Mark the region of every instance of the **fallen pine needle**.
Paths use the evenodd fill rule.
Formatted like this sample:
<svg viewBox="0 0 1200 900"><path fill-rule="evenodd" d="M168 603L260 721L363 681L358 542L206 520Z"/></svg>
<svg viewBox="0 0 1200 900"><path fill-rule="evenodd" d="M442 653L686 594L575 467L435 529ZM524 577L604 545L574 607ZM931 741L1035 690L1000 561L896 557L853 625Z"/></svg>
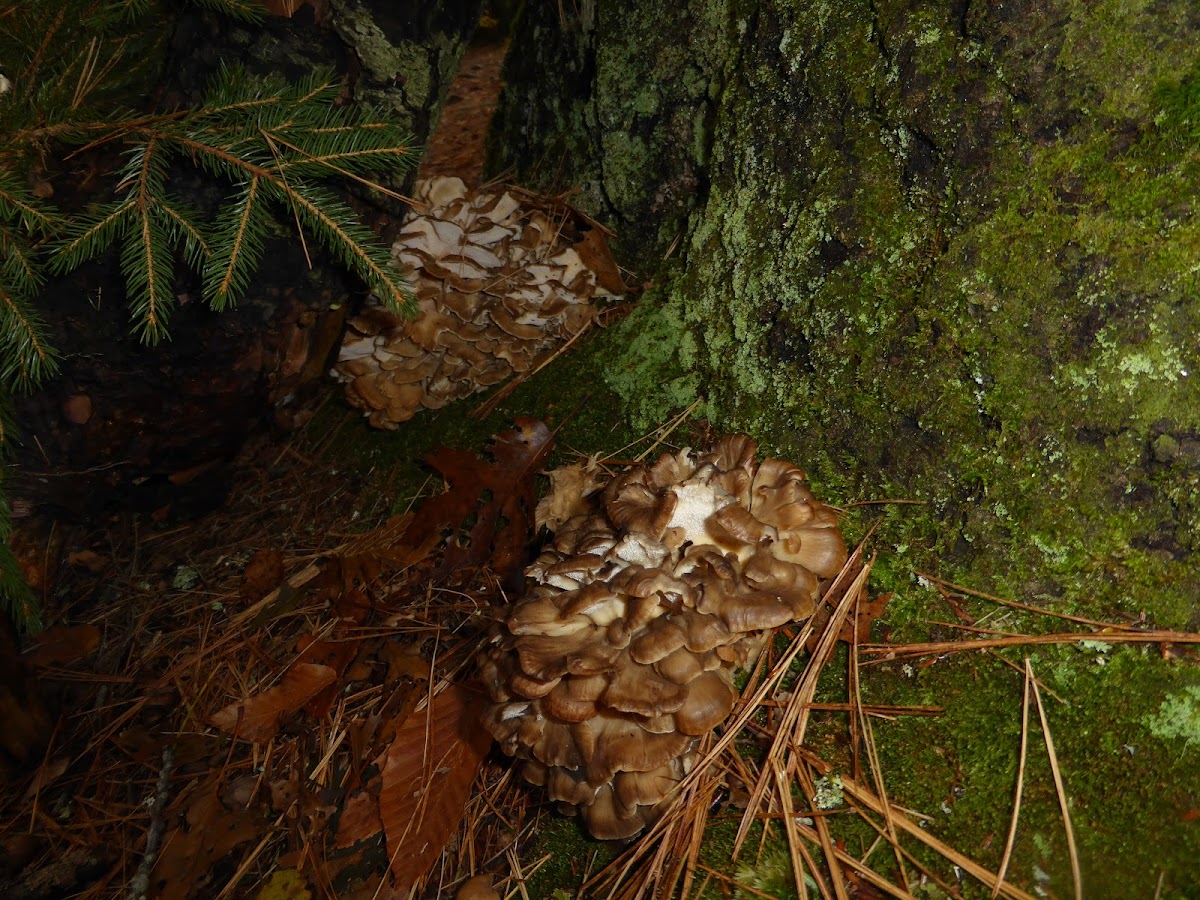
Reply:
<svg viewBox="0 0 1200 900"><path fill-rule="evenodd" d="M992 891L993 900L998 896L1005 879L1014 847L1022 798L1027 758L1029 712L1033 677L1031 667L1026 659L1022 712L1021 737L1016 787L1011 821L1004 851L997 875L998 880Z"/></svg>
<svg viewBox="0 0 1200 900"><path fill-rule="evenodd" d="M915 572L915 576L960 593L997 603L1009 607L1042 615L1092 626L1098 628L1112 628L1133 630L1133 626L1102 622L1088 618L1061 613L1016 601L1006 599L947 581L925 573Z"/></svg>
<svg viewBox="0 0 1200 900"><path fill-rule="evenodd" d="M996 875L941 841L902 815L893 815L893 821L899 829L922 843L987 886L992 888L997 882ZM844 774L841 778L843 791L859 803L878 815L883 816L883 805L877 796ZM1001 895L1016 900L1034 900L1033 896L1009 884L1002 884ZM800 750L802 754L820 770L829 769L828 765L808 751ZM900 811L893 805L893 812Z"/></svg>
<svg viewBox="0 0 1200 900"><path fill-rule="evenodd" d="M1099 641L1112 644L1129 643L1155 643L1200 644L1200 633L1158 630L1141 632L1119 632L1113 633L1102 631L1079 633L1059 633L959 641L923 642L907 644L862 644L859 652L886 656L888 660L919 656L938 655L1002 647L1076 643L1086 641ZM884 660L871 660L872 664Z"/></svg>
<svg viewBox="0 0 1200 900"><path fill-rule="evenodd" d="M1041 695L1036 682L1033 678L1033 672L1030 660L1026 658L1026 666L1043 731L1044 738L1063 819L1073 879L1074 893L1076 900L1082 900L1082 876L1065 787Z"/></svg>

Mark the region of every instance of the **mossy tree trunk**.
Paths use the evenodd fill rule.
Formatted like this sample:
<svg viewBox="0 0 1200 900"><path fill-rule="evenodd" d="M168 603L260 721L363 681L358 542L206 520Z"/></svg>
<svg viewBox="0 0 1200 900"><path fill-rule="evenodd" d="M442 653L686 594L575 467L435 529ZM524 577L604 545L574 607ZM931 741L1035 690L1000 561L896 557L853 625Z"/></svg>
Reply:
<svg viewBox="0 0 1200 900"><path fill-rule="evenodd" d="M893 498L917 502L852 508L846 526L860 533L878 519L873 590L896 590L885 619L894 639L960 636L930 621L951 615L919 571L1062 611L1200 628L1200 217L1200 7L1188 0L1087 0L764 2L594 0L565 15L552 4L531 4L513 51L494 151L496 165L514 165L526 181L580 187L580 202L621 233L624 258L655 283L604 350L604 376L644 426L697 399L721 429L746 428L772 450L807 467L820 495L836 503ZM1194 671L1099 645L1093 659L1073 648L1023 648L1065 702L1050 713L1084 865L1085 896L1149 896L1162 872L1164 896L1189 896L1200 875L1200 839L1188 823L1196 794L1178 774L1199 738ZM1010 814L1019 740L1020 680L997 662L972 653L929 665L867 669L862 686L875 702L945 704L940 720L894 722L876 732L892 797L945 818L929 823L956 846L995 867ZM1027 886L1049 875L1055 893L1071 891L1062 828L1047 772L1030 769L1012 873ZM1012 627L1058 627L1025 619Z"/></svg>
<svg viewBox="0 0 1200 900"><path fill-rule="evenodd" d="M1026 0L933 4L904 0L745 3L598 0L567 13L553 4L531 4L509 62L507 94L493 135L495 166L515 166L527 181L582 187L582 203L621 233L626 257L657 282L627 325L625 349L611 358L608 378L647 422L700 394L721 427L746 429L806 467L824 495L843 502L901 497L925 504L883 507L881 579L920 567L1034 601L1057 600L1150 619L1164 626L1200 626L1200 377L1197 189L1200 175L1200 8L1190 1Z"/></svg>

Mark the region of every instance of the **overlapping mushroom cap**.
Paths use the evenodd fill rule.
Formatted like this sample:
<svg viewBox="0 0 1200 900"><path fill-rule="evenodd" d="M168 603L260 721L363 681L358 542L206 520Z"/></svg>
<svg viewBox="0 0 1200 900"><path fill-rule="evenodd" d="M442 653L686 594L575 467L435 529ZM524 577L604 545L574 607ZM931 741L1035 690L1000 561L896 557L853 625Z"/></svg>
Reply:
<svg viewBox="0 0 1200 900"><path fill-rule="evenodd" d="M509 192L468 191L461 179L441 176L420 181L414 194L427 211L408 214L392 252L411 278L420 310L415 321L393 315L371 298L361 313L351 321L333 374L345 382L348 402L364 410L375 427L394 428L423 408L436 409L531 368L541 355L556 348L584 327L593 315L593 299L606 293L558 223L541 209L526 208Z"/></svg>
<svg viewBox="0 0 1200 900"><path fill-rule="evenodd" d="M593 835L606 839L630 837L654 820L671 791L693 765L700 738L727 718L736 699L732 672L753 662L773 628L811 615L825 582L845 563L846 549L833 511L812 496L798 467L774 458L755 465L756 444L745 435L724 436L710 452L665 454L654 465L631 468L607 484L592 511L563 522L551 543L526 573L533 585L497 627L480 665L491 701L483 720L506 752L522 760L523 774L567 810L579 809Z"/></svg>

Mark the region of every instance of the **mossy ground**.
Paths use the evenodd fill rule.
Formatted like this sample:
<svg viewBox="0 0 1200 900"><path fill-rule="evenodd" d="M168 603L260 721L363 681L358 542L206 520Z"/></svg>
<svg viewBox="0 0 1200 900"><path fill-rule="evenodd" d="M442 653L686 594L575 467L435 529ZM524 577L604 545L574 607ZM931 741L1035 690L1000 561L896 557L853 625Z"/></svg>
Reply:
<svg viewBox="0 0 1200 900"><path fill-rule="evenodd" d="M611 454L642 436L643 432L635 432L623 412L621 402L597 374L597 356L609 355L614 334L604 331L581 341L584 351L562 355L534 378L521 385L482 419L470 413L491 394L481 394L437 411L425 411L393 432L370 429L365 420L346 412L339 401L329 404L313 428L333 430L326 454L332 459L343 460L362 474L368 472L391 494L393 511L404 511L423 488L423 497L441 490L440 482L431 488L428 482L435 473L421 462L425 456L445 446L483 454L491 437L513 427L514 419L525 416L542 419L557 432L555 450L547 466L575 460L578 455Z"/></svg>

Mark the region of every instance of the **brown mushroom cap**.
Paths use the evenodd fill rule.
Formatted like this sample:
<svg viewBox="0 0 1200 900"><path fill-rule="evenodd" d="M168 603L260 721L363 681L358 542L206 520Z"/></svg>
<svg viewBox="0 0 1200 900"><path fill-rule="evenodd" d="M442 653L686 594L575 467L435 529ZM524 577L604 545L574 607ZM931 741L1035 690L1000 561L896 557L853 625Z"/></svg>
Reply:
<svg viewBox="0 0 1200 900"><path fill-rule="evenodd" d="M479 668L491 700L483 721L507 752L527 761L524 773L566 811L578 810L597 838L633 836L659 815L693 762L700 739L727 719L736 702L733 670L753 663L775 627L810 615L824 583L846 559L834 513L810 495L796 466L773 459L756 468L752 439L730 435L705 454L684 450L621 474L565 520L527 573L533 588L496 629Z"/></svg>
<svg viewBox="0 0 1200 900"><path fill-rule="evenodd" d="M710 731L723 721L732 709L737 694L728 680L727 670L704 672L688 685L687 701L675 712L674 718L679 731L685 735L700 736Z"/></svg>

